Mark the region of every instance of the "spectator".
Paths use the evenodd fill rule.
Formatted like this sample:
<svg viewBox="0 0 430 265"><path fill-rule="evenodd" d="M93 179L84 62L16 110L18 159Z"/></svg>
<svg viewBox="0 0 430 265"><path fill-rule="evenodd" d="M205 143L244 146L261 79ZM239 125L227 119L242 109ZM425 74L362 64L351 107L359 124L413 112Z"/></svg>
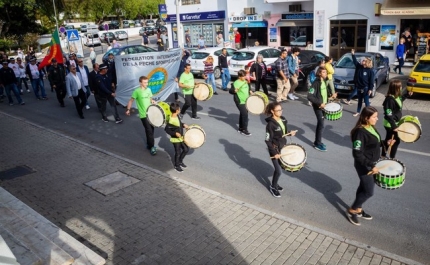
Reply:
<svg viewBox="0 0 430 265"><path fill-rule="evenodd" d="M218 95L218 94L216 90L216 86L214 74L214 63L213 65L214 60L212 56L210 54L204 62L203 60L204 66L204 74L206 83L212 86L214 95Z"/></svg>
<svg viewBox="0 0 430 265"><path fill-rule="evenodd" d="M219 33L216 38L218 48L219 47L224 47L224 42L223 35L220 33Z"/></svg>
<svg viewBox="0 0 430 265"><path fill-rule="evenodd" d="M93 65L96 61L96 52L95 54L94 48L90 48L90 56L89 56L91 60L91 61Z"/></svg>
<svg viewBox="0 0 430 265"><path fill-rule="evenodd" d="M5 91L9 101L9 105L12 106L13 104L13 99L11 95L11 89L14 94L17 100L20 105L25 105L25 104L20 96L20 94L17 87L16 88L17 79L14 72L10 67L9 69L8 62L3 60L2 65L3 66L0 70L0 86L5 89Z"/></svg>
<svg viewBox="0 0 430 265"><path fill-rule="evenodd" d="M206 48L205 43L204 36L202 35L200 35L200 39L198 41L198 49L204 49Z"/></svg>
<svg viewBox="0 0 430 265"><path fill-rule="evenodd" d="M234 28L234 33L235 45L236 49L240 49L241 47L241 35L238 30L238 28Z"/></svg>
<svg viewBox="0 0 430 265"><path fill-rule="evenodd" d="M142 42L144 46L147 46L149 43L149 38L146 31L144 31L142 37Z"/></svg>
<svg viewBox="0 0 430 265"><path fill-rule="evenodd" d="M35 95L38 100L42 99L46 100L48 99L45 91L43 78L44 76L44 70L38 70L37 59L34 57L30 59L30 64L28 64L26 68L26 72L30 79L31 84ZM39 94L39 89L41 93L41 97Z"/></svg>
<svg viewBox="0 0 430 265"><path fill-rule="evenodd" d="M186 47L191 48L192 44L191 43L191 39L189 29L187 29L185 33L185 41Z"/></svg>

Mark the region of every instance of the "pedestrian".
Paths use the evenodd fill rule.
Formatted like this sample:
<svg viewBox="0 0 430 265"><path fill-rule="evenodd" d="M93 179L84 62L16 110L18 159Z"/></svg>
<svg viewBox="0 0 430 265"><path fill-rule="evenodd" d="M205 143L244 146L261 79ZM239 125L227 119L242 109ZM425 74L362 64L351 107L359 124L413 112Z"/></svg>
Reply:
<svg viewBox="0 0 430 265"><path fill-rule="evenodd" d="M51 66L48 71L48 78L51 88L55 90L58 102L59 102L61 107L65 107L64 100L66 96L67 92L66 87L66 72L63 66L62 65L60 66L55 58L54 57L51 61Z"/></svg>
<svg viewBox="0 0 430 265"><path fill-rule="evenodd" d="M229 71L227 53L227 49L223 47L222 52L218 57L218 65L221 70L222 86L222 90L227 91L227 86L231 79Z"/></svg>
<svg viewBox="0 0 430 265"><path fill-rule="evenodd" d="M188 28L185 32L185 39L186 47L190 48L192 47L190 33L189 29Z"/></svg>
<svg viewBox="0 0 430 265"><path fill-rule="evenodd" d="M117 48L121 47L121 44L119 43L115 40L112 41L112 46L111 44L112 48Z"/></svg>
<svg viewBox="0 0 430 265"><path fill-rule="evenodd" d="M13 99L11 95L11 91L12 91L20 105L26 105L20 96L20 94L16 85L17 83L17 79L14 72L8 65L8 61L3 61L2 63L2 67L0 70L0 85L5 91L8 98L9 104L11 106L13 106Z"/></svg>
<svg viewBox="0 0 430 265"><path fill-rule="evenodd" d="M313 109L317 119L317 124L315 134L315 140L313 144L314 148L320 151L327 151L326 146L322 141L322 135L324 128L324 114L323 110L329 99L336 98L337 94L336 93L331 95L331 91L327 87L327 71L324 67L320 67L317 72L316 79L312 84L308 92L307 98L312 104Z"/></svg>
<svg viewBox="0 0 430 265"><path fill-rule="evenodd" d="M115 90L117 85L117 79L115 62L115 58L113 53L111 51L108 55L108 57L104 62L104 63L108 68L107 77L111 80L109 81L113 84L113 88L115 92Z"/></svg>
<svg viewBox="0 0 430 265"><path fill-rule="evenodd" d="M81 73L81 74L83 81L83 86L85 87L86 91L86 109L90 109L89 102L88 104L88 99L91 95L91 91L89 87L89 71L88 67L84 64L82 57L77 60L78 65L76 68L79 73Z"/></svg>
<svg viewBox="0 0 430 265"><path fill-rule="evenodd" d="M160 51L164 51L164 46L162 40L163 39L158 39L157 42L157 48L158 46L157 50Z"/></svg>
<svg viewBox="0 0 430 265"><path fill-rule="evenodd" d="M410 51L413 46L413 38L411 33L410 32L410 28L408 27L406 27L400 38L402 38L406 41L404 41L405 48L405 52L403 55L404 60L406 60L406 56L410 53Z"/></svg>
<svg viewBox="0 0 430 265"><path fill-rule="evenodd" d="M309 74L309 79L308 77L309 83L307 84L308 86L308 91L311 87L313 82L317 79L316 76L317 72L320 67L324 68L325 66L325 62L326 61L322 60L318 63L320 64ZM310 102L308 99L308 105L311 106L312 106L311 100Z"/></svg>
<svg viewBox="0 0 430 265"><path fill-rule="evenodd" d="M113 83L113 79L109 76L108 71L108 67L105 63L99 66L100 71L96 78L97 82L97 88L99 93L100 103L101 107L100 110L102 117L102 121L109 122L107 118L106 110L106 106L108 102L114 111L114 115L116 124L120 124L123 120L119 116L116 105L115 100L115 84Z"/></svg>
<svg viewBox="0 0 430 265"><path fill-rule="evenodd" d="M397 73L397 69L399 70L399 74L402 75L403 75L403 73L401 69L403 67L404 63L404 56L406 52L405 40L404 38L400 38L399 44L397 45L396 50L396 57L398 61L398 65L392 70L396 73Z"/></svg>
<svg viewBox="0 0 430 265"><path fill-rule="evenodd" d="M235 47L237 49L241 49L241 35L239 31L238 32L238 28L234 28L234 30L233 35L234 33Z"/></svg>
<svg viewBox="0 0 430 265"><path fill-rule="evenodd" d="M94 50L94 48L90 48L90 54L89 56L92 63L93 64L95 64L96 60L96 54Z"/></svg>
<svg viewBox="0 0 430 265"><path fill-rule="evenodd" d="M355 117L359 115L362 107L363 99L366 107L370 106L369 98L373 91L374 87L374 76L372 58L363 58L360 65L356 58L354 48L351 52L352 56L353 64L354 62L356 68L355 72L354 79L355 86L357 90L358 99L357 112L353 116Z"/></svg>
<svg viewBox="0 0 430 265"><path fill-rule="evenodd" d="M133 103L136 99L136 103L141 121L145 130L146 139L147 143L147 147L150 151L151 155L155 155L157 151L156 147L154 145L154 128L149 122L147 118L147 110L150 105L156 103L154 99L152 98L153 96L152 92L150 88L148 88L149 79L145 76L140 76L139 81L140 87L134 90L130 99L127 104L126 115L130 117L130 111Z"/></svg>
<svg viewBox="0 0 430 265"><path fill-rule="evenodd" d="M213 92L214 95L218 95L217 91L216 90L216 86L214 72L214 63L213 65L214 60L212 56L213 55L209 55L205 61L203 61L204 67L204 75L206 84L208 84L212 86Z"/></svg>
<svg viewBox="0 0 430 265"><path fill-rule="evenodd" d="M390 158L395 158L398 147L400 143L400 139L398 135L398 123L402 117L402 112L403 102L406 98L406 95L413 96L413 91L407 92L406 88L402 96L402 83L399 79L395 79L390 82L386 97L383 103L384 115L383 125L386 131L386 136L384 142L384 147L382 151L382 157L390 156ZM388 143L393 136L395 141L391 147L389 155L386 151L390 145Z"/></svg>
<svg viewBox="0 0 430 265"><path fill-rule="evenodd" d="M69 69L69 74L67 74L66 79L66 87L69 98L74 100L75 106L79 116L82 119L84 119L83 112L83 108L85 107L86 101L86 89L84 85L83 84L83 80L81 74L82 73L77 72L76 66L71 65Z"/></svg>
<svg viewBox="0 0 430 265"><path fill-rule="evenodd" d="M360 180L360 182L356 192L356 196L354 201L350 208L346 212L347 217L352 224L356 225L360 225L358 217L368 220L372 220L372 216L364 212L362 206L369 198L373 196L375 183L373 175L379 172L378 168L375 166L381 155L381 137L379 133L376 129L376 124L378 120L378 113L375 107L370 106L364 108L360 115L359 119L351 132L351 137L353 150L352 152L354 160L354 167ZM389 140L388 144L393 144L395 140Z"/></svg>
<svg viewBox="0 0 430 265"><path fill-rule="evenodd" d="M300 98L295 95L294 94L295 90L298 85L299 71L299 67L300 61L298 56L300 53L300 48L294 46L291 50L291 54L287 56L287 62L289 74L290 78L289 77L290 89L288 94L288 98L291 100L299 99Z"/></svg>
<svg viewBox="0 0 430 265"><path fill-rule="evenodd" d="M165 52L168 48L168 41L167 32L162 32L161 37L163 44L164 50Z"/></svg>
<svg viewBox="0 0 430 265"><path fill-rule="evenodd" d="M266 83L267 71L267 67L263 60L264 59L262 55L260 53L257 57L256 62L252 64L250 71L250 73L255 81L255 91L260 91L260 86L262 86L264 92L268 97L269 95Z"/></svg>
<svg viewBox="0 0 430 265"><path fill-rule="evenodd" d="M179 87L182 89L185 101L185 103L180 113L181 120L183 116L188 108L191 106L192 112L192 119L195 120L200 120L200 117L197 116L197 100L193 94L195 83L193 74L191 72L191 66L188 62L185 65L184 71L181 75L179 81Z"/></svg>
<svg viewBox="0 0 430 265"><path fill-rule="evenodd" d="M200 39L198 41L198 49L204 49L206 48L205 43L204 36L202 35L200 35Z"/></svg>
<svg viewBox="0 0 430 265"><path fill-rule="evenodd" d="M224 47L224 39L222 33L219 33L216 38L218 48L219 47Z"/></svg>
<svg viewBox="0 0 430 265"><path fill-rule="evenodd" d="M23 92L23 88L22 85L23 83L26 89L27 93L30 93L30 91L29 87L27 83L28 79L26 73L26 68L23 62L23 59L19 57L17 59L17 63L19 68L20 74L20 78L18 84L18 90L19 88L20 92Z"/></svg>
<svg viewBox="0 0 430 265"><path fill-rule="evenodd" d="M325 62L325 68L327 71L327 85L331 92L331 94L334 94L335 92L334 82L333 79L333 75L335 72L332 64L333 62L333 58L329 56L326 56L324 60Z"/></svg>
<svg viewBox="0 0 430 265"><path fill-rule="evenodd" d="M188 130L188 125L182 123L179 113L180 113L180 107L178 103L174 102L170 104L170 110L172 114L168 122L165 127L165 130L168 135L170 135L170 142L174 145L175 154L174 167L177 172L182 173L184 168L188 168L183 162L183 161L189 150L189 148L184 141L184 128Z"/></svg>
<svg viewBox="0 0 430 265"><path fill-rule="evenodd" d="M180 77L185 70L185 66L188 62L188 58L192 55L191 54L188 50L184 49L182 49L182 53L183 52L181 60L179 70L178 68L178 72L175 78L175 82L179 82ZM175 101L178 102L179 102L179 96L177 92L175 92L174 95Z"/></svg>
<svg viewBox="0 0 430 265"><path fill-rule="evenodd" d="M142 37L142 42L144 46L148 46L149 44L149 38L146 31L144 31Z"/></svg>
<svg viewBox="0 0 430 265"><path fill-rule="evenodd" d="M94 96L97 106L99 111L101 111L101 104L97 82L97 76L99 72L99 65L100 64L97 63L93 64L93 72L92 70L89 74L89 87L91 91L91 92Z"/></svg>
<svg viewBox="0 0 430 265"><path fill-rule="evenodd" d="M45 91L43 78L44 74L43 70L38 70L37 59L34 57L32 57L29 64L27 65L26 69L26 73L29 77L33 90L35 95L38 100L42 100L40 99L46 100L48 99ZM39 95L39 89L41 93L41 95Z"/></svg>
<svg viewBox="0 0 430 265"><path fill-rule="evenodd" d="M8 67L12 69L14 73L17 80L16 84L17 88L20 93L21 96L22 94L21 88L20 90L18 87L18 86L20 83L20 78L21 74L18 63L16 61L14 57L10 58L10 63L9 61Z"/></svg>
<svg viewBox="0 0 430 265"><path fill-rule="evenodd" d="M278 198L281 197L280 193L283 189L278 183L282 171L279 160L281 157L281 150L287 143L285 135L287 134L287 122L286 118L282 114L282 105L278 102L270 102L266 108L265 113L268 117L264 120L267 122L266 129L266 136L265 141L268 148L269 154L272 161L274 167L274 171L271 185L270 185L269 189L273 196ZM296 134L296 131L290 131L290 135L293 136Z"/></svg>
<svg viewBox="0 0 430 265"><path fill-rule="evenodd" d="M288 53L286 49L283 49L280 56L275 62L276 73L277 91L277 96L276 101L278 102L287 101L287 96L289 93L290 89L289 74L288 65L286 59Z"/></svg>
<svg viewBox="0 0 430 265"><path fill-rule="evenodd" d="M257 40L256 42L255 40L254 45L256 47L260 46L260 44Z"/></svg>
<svg viewBox="0 0 430 265"><path fill-rule="evenodd" d="M245 78L247 73L243 70L239 70L238 74L238 78L233 84L235 91L234 100L237 107L239 111L239 125L238 132L245 136L251 136L251 134L248 130L248 111L246 107L246 101L251 93L252 94L254 93L249 89L249 85Z"/></svg>

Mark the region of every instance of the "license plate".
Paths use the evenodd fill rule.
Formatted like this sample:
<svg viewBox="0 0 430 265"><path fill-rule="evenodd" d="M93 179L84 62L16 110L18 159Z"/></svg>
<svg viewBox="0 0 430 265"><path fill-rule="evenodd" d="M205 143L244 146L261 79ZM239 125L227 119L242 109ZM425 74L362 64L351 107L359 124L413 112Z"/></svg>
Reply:
<svg viewBox="0 0 430 265"><path fill-rule="evenodd" d="M352 88L350 86L338 85L336 85L336 88L339 89L345 90L349 90Z"/></svg>
<svg viewBox="0 0 430 265"><path fill-rule="evenodd" d="M196 70L192 70L193 73L200 73L201 71Z"/></svg>
<svg viewBox="0 0 430 265"><path fill-rule="evenodd" d="M430 77L423 77L423 81L430 81Z"/></svg>

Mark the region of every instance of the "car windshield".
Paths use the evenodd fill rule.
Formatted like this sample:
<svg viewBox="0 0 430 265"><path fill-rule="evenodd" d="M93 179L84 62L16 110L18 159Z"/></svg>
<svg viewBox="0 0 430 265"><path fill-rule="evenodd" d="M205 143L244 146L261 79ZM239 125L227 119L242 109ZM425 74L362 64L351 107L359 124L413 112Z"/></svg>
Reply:
<svg viewBox="0 0 430 265"><path fill-rule="evenodd" d="M345 54L338 62L337 61L336 68L342 68L355 69L355 66L353 62L351 54ZM356 55L356 58L359 63L365 58L367 58L364 56Z"/></svg>
<svg viewBox="0 0 430 265"><path fill-rule="evenodd" d="M118 55L121 51L121 49L119 48L111 48L108 52L108 53L112 53L114 55Z"/></svg>
<svg viewBox="0 0 430 265"><path fill-rule="evenodd" d="M196 52L194 53L193 53L191 58L194 59L202 59L206 58L209 54L210 53L200 52Z"/></svg>
<svg viewBox="0 0 430 265"><path fill-rule="evenodd" d="M429 73L430 71L430 61L424 61L420 60L416 67L415 66L414 72L424 72Z"/></svg>
<svg viewBox="0 0 430 265"><path fill-rule="evenodd" d="M295 42L305 42L306 40L306 36L301 36L296 39L295 38Z"/></svg>
<svg viewBox="0 0 430 265"><path fill-rule="evenodd" d="M126 32L124 31L117 31L117 34L126 34Z"/></svg>
<svg viewBox="0 0 430 265"><path fill-rule="evenodd" d="M246 60L250 60L254 59L255 55L255 53L251 52L235 52L232 57L233 60L242 61Z"/></svg>

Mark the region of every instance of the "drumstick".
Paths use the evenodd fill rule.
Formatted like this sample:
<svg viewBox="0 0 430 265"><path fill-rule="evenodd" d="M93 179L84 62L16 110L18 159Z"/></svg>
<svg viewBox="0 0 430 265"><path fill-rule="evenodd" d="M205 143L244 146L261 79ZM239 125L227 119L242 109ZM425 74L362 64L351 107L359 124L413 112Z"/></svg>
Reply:
<svg viewBox="0 0 430 265"><path fill-rule="evenodd" d="M388 148L387 153L389 156L391 149L391 148L394 143L393 144L394 137L394 133L391 138L391 142Z"/></svg>
<svg viewBox="0 0 430 265"><path fill-rule="evenodd" d="M281 156L287 156L295 154L294 151L293 153L289 153L281 154ZM271 159L275 158L275 156L269 158L271 158Z"/></svg>
<svg viewBox="0 0 430 265"><path fill-rule="evenodd" d="M378 171L382 170L383 169L384 169L394 163L386 163L386 164L378 168L377 166ZM367 175L372 175L372 171L369 171Z"/></svg>
<svg viewBox="0 0 430 265"><path fill-rule="evenodd" d="M401 130L398 129L397 132L400 132L412 135L413 135L415 134L407 131Z"/></svg>
<svg viewBox="0 0 430 265"><path fill-rule="evenodd" d="M297 130L293 130L295 131L292 131L289 133L283 135L282 137L284 137L292 135L292 132L297 132Z"/></svg>

